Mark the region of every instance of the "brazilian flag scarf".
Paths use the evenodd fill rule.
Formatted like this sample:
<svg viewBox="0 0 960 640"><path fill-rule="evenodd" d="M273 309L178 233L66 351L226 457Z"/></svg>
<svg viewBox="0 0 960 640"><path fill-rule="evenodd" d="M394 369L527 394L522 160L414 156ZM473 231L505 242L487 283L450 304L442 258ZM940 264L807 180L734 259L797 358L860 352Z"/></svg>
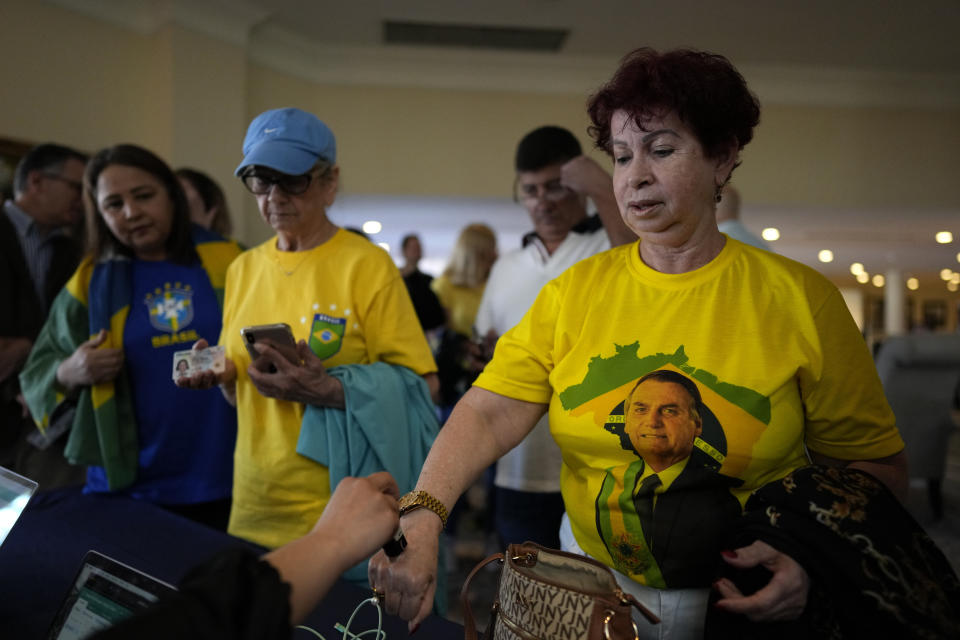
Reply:
<svg viewBox="0 0 960 640"><path fill-rule="evenodd" d="M20 376L23 393L38 428L43 431L65 397L56 384L56 371L61 361L73 353L83 343L104 329L110 333L101 348L122 348L125 323L130 309L132 286L131 262L129 258L113 256L94 263L88 256L80 265L53 303L50 313ZM128 379L122 371L114 381L85 387L79 392L74 420L64 453L71 464L104 466L110 490L121 490L133 484L137 475L139 447ZM226 240L214 233L195 226L192 231L195 247L222 309L227 267L241 251L235 242Z"/></svg>

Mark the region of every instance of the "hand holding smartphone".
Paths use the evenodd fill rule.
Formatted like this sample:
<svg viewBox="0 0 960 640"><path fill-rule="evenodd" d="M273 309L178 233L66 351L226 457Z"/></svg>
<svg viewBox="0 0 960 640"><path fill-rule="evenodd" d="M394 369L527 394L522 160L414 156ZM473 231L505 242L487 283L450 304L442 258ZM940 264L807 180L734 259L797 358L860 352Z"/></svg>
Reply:
<svg viewBox="0 0 960 640"><path fill-rule="evenodd" d="M289 325L284 323L250 326L241 329L241 335L252 361L256 361L261 355L254 346L259 343L267 344L280 353L285 359L294 364L299 364L299 358L296 341ZM272 363L270 367L271 374L277 371Z"/></svg>

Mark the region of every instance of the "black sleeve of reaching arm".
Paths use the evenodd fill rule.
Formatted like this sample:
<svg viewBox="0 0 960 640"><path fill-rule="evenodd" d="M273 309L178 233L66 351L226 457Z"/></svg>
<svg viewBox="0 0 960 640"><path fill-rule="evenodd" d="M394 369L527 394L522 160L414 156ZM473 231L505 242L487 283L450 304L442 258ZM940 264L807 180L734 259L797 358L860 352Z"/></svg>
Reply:
<svg viewBox="0 0 960 640"><path fill-rule="evenodd" d="M161 600L146 610L94 636L94 640L161 639L246 640L289 637L291 632L289 600L290 586L282 582L278 573L268 562L259 559L254 552L244 549L228 549L190 571L181 583L177 594Z"/></svg>

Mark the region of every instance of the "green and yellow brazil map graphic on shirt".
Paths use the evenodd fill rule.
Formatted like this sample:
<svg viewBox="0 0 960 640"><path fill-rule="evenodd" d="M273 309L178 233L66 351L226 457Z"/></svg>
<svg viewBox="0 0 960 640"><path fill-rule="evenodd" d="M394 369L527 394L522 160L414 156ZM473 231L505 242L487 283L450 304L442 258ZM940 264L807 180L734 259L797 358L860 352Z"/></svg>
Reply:
<svg viewBox="0 0 960 640"><path fill-rule="evenodd" d="M594 437L603 440L603 447L613 447L615 463L606 468L592 505L567 505L568 510L591 509L593 514L581 513L579 518L593 517L602 547L585 550L592 555L608 555L612 567L637 581L658 588L680 588L710 584L725 531L739 515L743 505L731 490L741 486L750 464L754 446L770 423L771 405L769 398L748 388L726 382L714 373L697 367L681 345L673 353L639 354L639 343L617 347L613 357L592 357L582 381L559 391L560 406L573 418L589 417L599 428Z"/></svg>

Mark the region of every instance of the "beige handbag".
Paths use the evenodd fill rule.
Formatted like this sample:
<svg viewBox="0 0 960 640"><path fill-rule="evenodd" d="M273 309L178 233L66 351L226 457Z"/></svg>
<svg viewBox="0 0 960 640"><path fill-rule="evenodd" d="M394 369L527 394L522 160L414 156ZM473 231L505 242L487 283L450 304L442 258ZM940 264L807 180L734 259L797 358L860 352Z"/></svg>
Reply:
<svg viewBox="0 0 960 640"><path fill-rule="evenodd" d="M490 620L484 637L493 640L628 640L638 638L637 628L631 616L632 607L636 607L651 624L660 623L659 619L635 598L621 590L609 569L591 558L545 548L531 542L509 545L506 554L494 554L479 563L469 574L461 590L466 640L477 640L476 624L468 597L470 583L480 569L494 561L503 563L500 576L497 597L492 607Z"/></svg>

